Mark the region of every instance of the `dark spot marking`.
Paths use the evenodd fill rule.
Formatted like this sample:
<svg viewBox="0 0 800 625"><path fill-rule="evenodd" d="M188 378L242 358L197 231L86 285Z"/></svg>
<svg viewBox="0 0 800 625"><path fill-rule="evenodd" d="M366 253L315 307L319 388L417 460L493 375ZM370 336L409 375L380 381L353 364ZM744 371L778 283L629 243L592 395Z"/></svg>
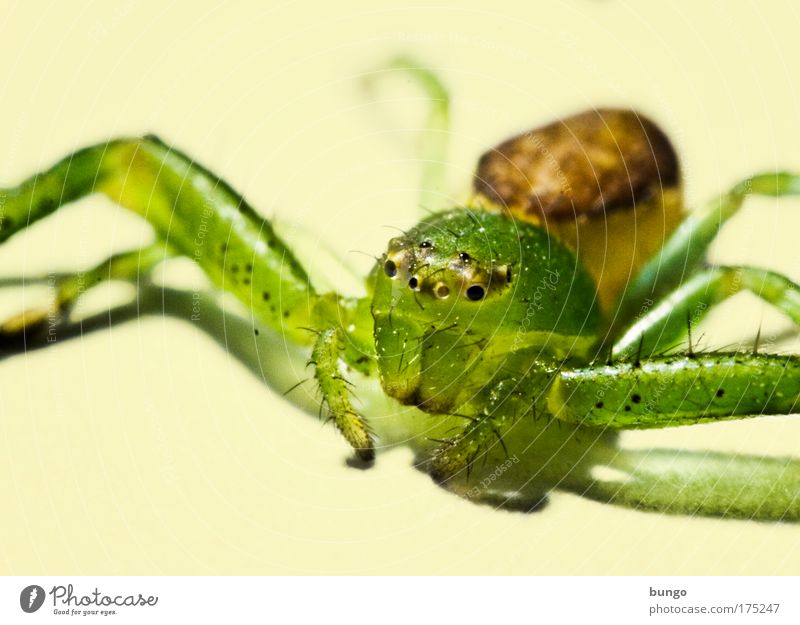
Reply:
<svg viewBox="0 0 800 625"><path fill-rule="evenodd" d="M244 279L243 277L243 284L246 285L250 285L251 283L251 282L250 278L245 277Z"/></svg>
<svg viewBox="0 0 800 625"><path fill-rule="evenodd" d="M259 334L259 330L256 328L255 330L254 328L254 332L255 336L258 336Z"/></svg>
<svg viewBox="0 0 800 625"><path fill-rule="evenodd" d="M253 265L249 263L245 265L245 271L249 273L251 273L253 268Z"/></svg>
<svg viewBox="0 0 800 625"><path fill-rule="evenodd" d="M635 403L637 404L641 402L641 396L637 394L634 394L630 397L634 404Z"/></svg>
<svg viewBox="0 0 800 625"><path fill-rule="evenodd" d="M598 401L595 406L598 409L602 409L604 406L604 402L600 401Z"/></svg>
<svg viewBox="0 0 800 625"><path fill-rule="evenodd" d="M270 297L270 294L266 291L262 293L262 297L263 301L269 301Z"/></svg>
<svg viewBox="0 0 800 625"><path fill-rule="evenodd" d="M466 293L468 298L472 301L480 301L485 296L485 291L483 287L479 285L472 285L467 289Z"/></svg>
<svg viewBox="0 0 800 625"><path fill-rule="evenodd" d="M716 397L720 398L724 396L725 392L724 389L721 388L716 391Z"/></svg>
<svg viewBox="0 0 800 625"><path fill-rule="evenodd" d="M237 264L233 264L231 267L231 271L236 274L239 270L239 268Z"/></svg>
<svg viewBox="0 0 800 625"><path fill-rule="evenodd" d="M631 411L631 406L629 405L625 405L624 410L627 412Z"/></svg>
<svg viewBox="0 0 800 625"><path fill-rule="evenodd" d="M290 312L289 310L285 310L283 313L283 317L286 318L288 318L290 314Z"/></svg>
<svg viewBox="0 0 800 625"><path fill-rule="evenodd" d="M387 260L384 264L384 272L388 277L393 278L397 275L397 268L395 263L391 260Z"/></svg>

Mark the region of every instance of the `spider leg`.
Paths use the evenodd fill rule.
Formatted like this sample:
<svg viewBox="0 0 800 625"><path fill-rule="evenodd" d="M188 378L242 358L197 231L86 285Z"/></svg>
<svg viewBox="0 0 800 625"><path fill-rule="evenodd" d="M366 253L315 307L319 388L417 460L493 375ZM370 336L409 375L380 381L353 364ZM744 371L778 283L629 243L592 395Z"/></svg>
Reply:
<svg viewBox="0 0 800 625"><path fill-rule="evenodd" d="M612 355L614 359L648 358L675 345L686 336L688 330L695 325L716 305L744 290L748 290L788 315L796 324L800 324L800 286L780 274L759 268L746 266L720 266L704 270L696 274L674 291L655 304L649 311L627 328L613 346Z"/></svg>
<svg viewBox="0 0 800 625"><path fill-rule="evenodd" d="M592 466L616 453L616 433L583 428L540 416L546 412L544 391L553 372L531 371L523 377L496 378L452 415L431 416L432 423L439 422L441 435L433 440L437 444L419 464L440 486L473 502L514 511L535 511L546 503L549 491L572 482L573 476L585 476ZM431 424L431 433L438 430ZM582 484L585 477L576 477Z"/></svg>
<svg viewBox="0 0 800 625"><path fill-rule="evenodd" d="M662 247L644 266L627 287L621 298L610 335L614 337L636 317L644 302L657 300L679 287L686 280L702 269L708 249L725 223L739 212L748 194L776 197L800 195L800 174L781 172L769 172L754 176L739 183L726 193L708 203L703 209L689 214Z"/></svg>
<svg viewBox="0 0 800 625"><path fill-rule="evenodd" d="M31 177L15 187L0 189L0 243L64 205L96 192L104 193L117 203L133 211L151 223L160 239L181 255L188 257L200 266L216 286L230 292L247 305L261 322L300 344L310 344L310 337L298 327L311 325L314 307L318 300L305 271L287 246L277 235L269 222L261 218L228 184L183 154L154 137L113 140L82 149L66 157L47 170Z"/></svg>
<svg viewBox="0 0 800 625"><path fill-rule="evenodd" d="M446 189L446 168L447 146L449 135L449 96L447 90L437 75L419 62L409 57L400 56L364 76L363 85L367 91L374 94L377 90L379 80L395 73L411 79L422 91L427 101L428 109L424 125L420 134L418 148L418 157L420 164L420 180L419 205L424 210L434 211L441 208L447 202Z"/></svg>
<svg viewBox="0 0 800 625"><path fill-rule="evenodd" d="M696 515L766 521L800 521L800 463L798 459L671 449L646 449L642 450L620 450L606 467L613 470L611 479L589 476L582 485L577 479L565 489L591 499L636 509L675 514Z"/></svg>
<svg viewBox="0 0 800 625"><path fill-rule="evenodd" d="M702 423L764 415L786 415L795 413L800 403L800 357L767 354L717 353L691 356L684 355L658 358L634 363L622 363L559 371L549 389L547 402L550 413L557 419L575 424L607 429L633 429L656 428Z"/></svg>
<svg viewBox="0 0 800 625"><path fill-rule="evenodd" d="M365 421L354 409L350 400L351 390L349 383L343 376L339 365L345 349L343 332L339 327L333 327L320 332L313 349L311 358L315 365L315 375L323 400L337 428L356 452L360 460L367 462L374 460L375 451L372 436Z"/></svg>
<svg viewBox="0 0 800 625"><path fill-rule="evenodd" d="M507 401L505 408L488 415L484 414L467 421L467 425L459 428L452 437L436 440L439 444L422 467L442 487L476 503L512 511L531 512L542 508L547 503L547 494L552 486L549 475L540 475L535 468L529 472L521 468L526 464L527 456L508 446L503 439L518 436L513 430L512 408Z"/></svg>
<svg viewBox="0 0 800 625"><path fill-rule="evenodd" d="M172 256L173 252L162 244L157 243L146 247L113 255L87 271L66 274L53 278L54 286L48 302L42 306L26 310L4 321L0 326L0 344L8 345L31 338L35 334L48 333L51 342L55 342L62 319L68 316L81 296L101 282L111 280L129 281L135 284L142 280L146 281L156 265Z"/></svg>

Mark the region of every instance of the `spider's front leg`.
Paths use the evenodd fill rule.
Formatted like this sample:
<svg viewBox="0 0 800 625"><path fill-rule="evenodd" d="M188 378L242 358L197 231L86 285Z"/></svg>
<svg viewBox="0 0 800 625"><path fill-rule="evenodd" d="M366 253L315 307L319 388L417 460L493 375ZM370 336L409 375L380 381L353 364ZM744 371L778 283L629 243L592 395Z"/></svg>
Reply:
<svg viewBox="0 0 800 625"><path fill-rule="evenodd" d="M615 432L593 431L550 418L547 409L545 391L553 374L552 370L541 370L494 380L451 416L446 437L439 440L425 467L436 481L449 490L473 501L510 510L533 511L546 504L548 492L556 488L576 487L586 482L594 465L606 463L617 454Z"/></svg>
<svg viewBox="0 0 800 625"><path fill-rule="evenodd" d="M567 422L601 428L625 429L634 428L657 428L766 415L787 415L795 413L800 403L800 357L767 354L715 353L690 356L682 355L646 360L640 362L593 366L558 372L548 394L548 408L555 417Z"/></svg>
<svg viewBox="0 0 800 625"><path fill-rule="evenodd" d="M337 428L353 448L360 459L365 462L374 461L374 448L373 439L365 421L354 409L350 400L351 385L341 373L340 364L345 348L345 333L340 327L331 327L319 333L317 340L312 351L311 362L315 367L315 374L323 399Z"/></svg>
<svg viewBox="0 0 800 625"><path fill-rule="evenodd" d="M726 420L752 416L794 414L800 403L800 358L795 356L755 355L736 353L670 357L608 366L603 365L559 372L551 388L548 400L549 410L559 420L603 432L624 429L656 428ZM591 476L578 486L567 484L567 488L583 495L628 506L667 512L768 520L800 520L800 463L797 459L663 449L632 451L622 449L605 463L623 478L607 479Z"/></svg>
<svg viewBox="0 0 800 625"><path fill-rule="evenodd" d="M185 256L197 263L215 286L232 293L252 312L257 322L274 330L296 345L311 346L314 340L309 328L330 340L318 342L315 352L319 362L318 378L325 402L331 407L337 425L363 458L373 453L364 422L349 408L341 377L337 375L340 325L351 326L364 309L333 294L319 296L302 266L268 221L261 218L228 184L173 148L152 137L132 139L121 139L85 148L66 157L48 170L33 176L16 187L1 189L0 243L64 205L98 191L144 218L153 226L159 242L149 248L112 257L89 272L67 278L58 288L55 300L46 310L68 308L82 292L87 276L94 282L101 279L131 279L171 254ZM30 332L42 323L42 314L22 314L2 327L6 336ZM350 341L343 355L347 358L359 349Z"/></svg>

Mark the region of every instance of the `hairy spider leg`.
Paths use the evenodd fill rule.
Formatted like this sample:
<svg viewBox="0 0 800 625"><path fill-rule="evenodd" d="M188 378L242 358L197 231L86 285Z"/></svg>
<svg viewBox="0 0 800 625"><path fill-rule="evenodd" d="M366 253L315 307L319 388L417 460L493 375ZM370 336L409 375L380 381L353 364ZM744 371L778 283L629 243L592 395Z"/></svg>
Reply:
<svg viewBox="0 0 800 625"><path fill-rule="evenodd" d="M775 197L800 195L800 175L787 172L765 172L742 181L698 211L689 214L656 254L648 261L626 288L621 298L609 335L612 341L621 335L629 325L635 321L643 303L649 300L656 302L677 288L697 273L703 271L707 252L725 223L739 212L748 194Z"/></svg>
<svg viewBox="0 0 800 625"><path fill-rule="evenodd" d="M0 243L63 206L95 192L103 193L117 203L139 214L153 226L162 244L197 263L216 286L233 294L252 310L257 319L295 344L313 345L313 335L307 328L323 330L340 323L351 324L350 314L361 309L351 304L339 306L340 298L334 294L318 297L305 271L286 244L277 236L269 222L258 215L247 202L226 183L185 155L154 137L143 138L119 139L82 149L64 158L48 170L34 175L17 186L0 190L2 209L0 224ZM145 269L160 258L152 249L145 253L137 251L111 258L94 269L95 275L128 276L135 274L139 260ZM361 418L350 410L334 416L334 422L361 456L370 452L362 437L353 434L367 427ZM40 310L38 315L25 314L6 323L5 333L24 333L29 323L35 326L42 323ZM66 305L79 295L74 280L66 280L59 293ZM341 402L327 401L326 392L335 391L337 386L325 383L321 388L329 408L335 413Z"/></svg>
<svg viewBox="0 0 800 625"><path fill-rule="evenodd" d="M630 326L612 347L613 360L628 360L647 358L676 347L687 335L693 326L703 319L714 307L738 293L746 290L751 292L784 313L796 324L800 324L800 286L778 273L750 266L717 266L696 273L677 289L654 304L652 308Z"/></svg>
<svg viewBox="0 0 800 625"><path fill-rule="evenodd" d="M416 84L421 90L427 102L427 112L424 124L419 134L418 157L420 163L419 178L419 205L423 210L432 211L442 208L452 202L446 193L447 148L450 130L450 99L447 89L436 74L418 61L406 56L398 56L363 76L362 84L369 94L377 94L379 82L382 78L396 74L406 77Z"/></svg>

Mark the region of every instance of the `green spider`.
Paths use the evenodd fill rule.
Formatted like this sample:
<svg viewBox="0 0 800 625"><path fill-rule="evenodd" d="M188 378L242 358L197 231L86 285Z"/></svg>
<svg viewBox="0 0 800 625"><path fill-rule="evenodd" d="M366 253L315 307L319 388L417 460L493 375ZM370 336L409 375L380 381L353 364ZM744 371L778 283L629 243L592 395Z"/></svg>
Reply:
<svg viewBox="0 0 800 625"><path fill-rule="evenodd" d="M234 294L254 317L256 341L272 341L266 355L272 383L286 385L293 372L283 355L308 361L325 410L354 451L358 463L369 465L378 449L407 444L416 453L416 465L449 490L474 501L513 510L537 510L554 488L638 509L733 518L800 521L800 460L666 449L633 451L618 446L619 430L687 425L760 415L793 414L800 396L800 357L752 353L695 353L690 330L712 307L740 291L749 289L800 324L800 295L795 284L779 274L748 266L709 266L705 253L726 221L736 214L748 193L771 196L800 195L800 174L767 173L751 177L696 212L683 213L678 162L667 138L652 122L628 110L594 110L567 118L513 138L486 152L478 163L472 193L464 205L430 214L412 229L390 240L366 281L366 297L317 292L303 266L274 228L225 182L155 136L114 140L74 152L47 170L1 192L0 243L67 204L98 192L145 218L156 230L156 244L114 256L82 274L59 276L55 297L46 307L23 312L0 327L7 351L47 343L54 317L65 337L72 308L86 290L104 279L138 283L137 311L148 311L147 302L179 301L165 311L185 315L190 294L147 282L156 266L177 256L189 257L203 270L216 289ZM422 88L431 107L422 143L422 203L430 207L441 198L449 97L434 73L403 59L368 77L370 86L385 72L400 72ZM227 325L227 345L243 358L252 357L253 327ZM208 332L221 332L211 321Z"/></svg>

